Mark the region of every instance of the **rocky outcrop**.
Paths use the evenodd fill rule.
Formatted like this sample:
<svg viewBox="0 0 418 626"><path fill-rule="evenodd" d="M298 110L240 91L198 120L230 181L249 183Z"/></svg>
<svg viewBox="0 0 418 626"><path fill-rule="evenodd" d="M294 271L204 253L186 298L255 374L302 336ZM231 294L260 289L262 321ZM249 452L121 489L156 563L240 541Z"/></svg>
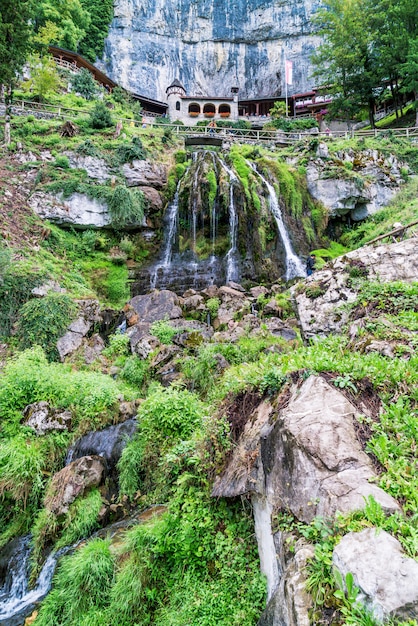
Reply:
<svg viewBox="0 0 418 626"><path fill-rule="evenodd" d="M203 3L192 0L186 0L180 5L174 0L118 0L114 7L114 17L105 46L104 65L107 73L127 89L165 102L167 88L175 78L179 78L190 95L230 96L231 87L238 86L242 97L283 95L285 90L284 57L293 61L293 88L289 85L289 92L304 91L312 87L310 55L320 40L314 34L311 16L320 5L318 0L293 0L285 3L280 0L268 0L254 3L247 0L228 0L220 6L213 0Z"/></svg>
<svg viewBox="0 0 418 626"><path fill-rule="evenodd" d="M140 322L146 322L151 323L160 320L168 319L169 320L183 317L182 311L179 305L179 298L175 293L168 290L162 290L160 291L155 291L145 295L138 295L131 299L130 304L137 314Z"/></svg>
<svg viewBox="0 0 418 626"><path fill-rule="evenodd" d="M369 528L357 533L351 532L344 536L334 550L333 555L333 564L341 573L343 581L349 572L353 574L355 584L359 589L358 601L365 605L379 621L393 616L402 620L416 619L418 615L418 562L405 554L400 543L385 531Z"/></svg>
<svg viewBox="0 0 418 626"><path fill-rule="evenodd" d="M70 505L77 497L82 495L91 487L98 486L101 482L105 472L105 461L102 457L96 456L85 456L76 460L65 467L53 476L45 498L45 507L57 516L67 513Z"/></svg>
<svg viewBox="0 0 418 626"><path fill-rule="evenodd" d="M353 251L329 263L325 269L315 272L302 283L293 287L292 291L302 332L305 338L332 333L339 333L348 320L348 313L343 304L356 301L357 293L349 274L361 270L368 279L382 282L401 281L411 282L417 280L418 272L418 238L414 237L405 241L377 246L366 246L358 250Z"/></svg>
<svg viewBox="0 0 418 626"><path fill-rule="evenodd" d="M326 144L320 144L318 151L318 158L310 163L307 169L307 180L308 190L312 197L322 203L329 211L331 217L349 214L354 221L362 220L387 205L397 192L403 180L401 174L401 165L394 156L385 157L376 150L367 150L360 152L349 151L339 153L332 159L328 158L328 149ZM341 168L336 176L330 169L330 165Z"/></svg>
<svg viewBox="0 0 418 626"><path fill-rule="evenodd" d="M131 163L123 164L123 172L128 186L140 186L151 187L155 189L161 189L167 184L167 168L162 164L157 163L144 160L135 160Z"/></svg>
<svg viewBox="0 0 418 626"><path fill-rule="evenodd" d="M64 155L68 157L71 168L84 169L86 172L89 178L96 179L97 181L102 183L107 181L111 177L110 171L104 159L96 157L79 154L68 151L63 153Z"/></svg>
<svg viewBox="0 0 418 626"><path fill-rule="evenodd" d="M68 430L71 428L72 418L72 413L68 410L65 411L52 408L47 401L40 401L31 404L25 407L23 414L25 421L25 425L32 428L37 435L43 435L53 430Z"/></svg>
<svg viewBox="0 0 418 626"><path fill-rule="evenodd" d="M67 332L57 341L57 350L62 361L69 355L76 351L81 345L84 339L91 330L95 324L101 320L99 303L95 300L78 300L79 310L79 317L72 322L68 328Z"/></svg>
<svg viewBox="0 0 418 626"><path fill-rule="evenodd" d="M106 202L90 198L84 194L76 193L65 199L60 196L56 196L39 191L31 195L29 202L30 207L43 219L47 219L59 225L70 225L74 227L83 229L92 228L100 228L109 227L111 223L111 219Z"/></svg>
<svg viewBox="0 0 418 626"><path fill-rule="evenodd" d="M335 388L320 377L312 376L298 389L294 389L288 405L276 414L270 403L263 403L248 421L233 456L224 473L214 484L213 495L228 497L255 492L267 495L272 507L281 507L290 510L296 518L308 523L316 516L330 517L337 511L346 512L363 508L367 497L372 496L385 510L394 511L399 508L395 500L371 482L375 475L370 459L363 451L355 435L354 422L358 410Z"/></svg>
<svg viewBox="0 0 418 626"><path fill-rule="evenodd" d="M370 495L388 512L399 511L399 506L396 501L373 483L375 472L368 456L364 453L355 433L354 421L358 412L355 406L336 388L317 376L310 376L301 386L293 385L287 403L283 398L283 407L276 410L270 402L263 401L247 419L243 432L222 475L215 480L212 495L216 497L234 497L244 494L252 494L256 534L259 547L261 568L267 579L269 604L258 626L309 626L308 612L311 602L304 589L304 565L312 553L308 547L301 545L299 559L286 556L285 539L282 533L274 535L271 524L271 514L278 509L289 510L297 519L309 523L316 516L327 518L334 516L337 511L345 513L363 508Z"/></svg>

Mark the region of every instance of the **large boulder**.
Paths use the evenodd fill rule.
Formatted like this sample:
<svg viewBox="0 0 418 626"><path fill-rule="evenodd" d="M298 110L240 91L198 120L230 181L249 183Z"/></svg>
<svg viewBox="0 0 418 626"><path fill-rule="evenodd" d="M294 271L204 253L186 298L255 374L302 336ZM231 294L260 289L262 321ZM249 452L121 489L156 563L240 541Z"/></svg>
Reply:
<svg viewBox="0 0 418 626"><path fill-rule="evenodd" d="M69 151L62 153L69 158L70 168L84 169L89 177L97 180L102 183L109 179L111 175L105 160L100 158L76 153L74 152Z"/></svg>
<svg viewBox="0 0 418 626"><path fill-rule="evenodd" d="M399 541L384 531L369 528L357 533L351 532L344 536L334 550L333 555L333 565L341 573L343 580L350 571L353 575L355 584L359 589L358 601L364 604L374 615L376 619L380 621L393 616L402 620L417 619L418 615L418 562L406 556Z"/></svg>
<svg viewBox="0 0 418 626"><path fill-rule="evenodd" d="M81 300L77 301L79 308L79 316L69 326L66 333L57 341L57 349L62 362L67 356L75 352L82 344L84 339L92 329L96 323L101 322L100 307L98 301L91 299L86 300Z"/></svg>
<svg viewBox="0 0 418 626"><path fill-rule="evenodd" d="M77 497L82 495L90 488L100 484L105 473L105 459L99 456L92 455L82 457L72 462L54 475L45 497L45 507L50 511L58 516L67 513L70 505Z"/></svg>
<svg viewBox="0 0 418 626"><path fill-rule="evenodd" d="M212 495L231 497L247 493L257 493L266 494L273 508L279 506L290 510L297 519L309 523L315 516L332 517L338 511L345 513L363 508L368 497L373 496L385 510L392 512L400 509L395 500L372 482L376 475L370 459L363 451L357 439L354 426L357 410L336 387L330 385L321 377L311 375L300 388L294 388L288 405L276 414L270 404L262 403L247 423L230 462L221 476L215 482Z"/></svg>
<svg viewBox="0 0 418 626"><path fill-rule="evenodd" d="M147 322L151 323L160 320L168 319L169 320L183 317L182 311L179 305L179 300L177 294L168 290L162 290L160 291L155 291L145 295L138 295L131 299L130 304L137 314L140 322Z"/></svg>
<svg viewBox="0 0 418 626"><path fill-rule="evenodd" d="M137 429L137 420L132 418L125 421L119 424L111 426L100 431L92 431L79 439L71 446L67 458L67 464L83 457L87 457L92 455L100 457L106 461L107 469L114 468L119 460L127 441L133 437Z"/></svg>
<svg viewBox="0 0 418 626"><path fill-rule="evenodd" d="M339 333L348 320L348 313L343 304L354 302L357 296L357 291L349 279L352 268L361 269L369 279L382 282L401 281L411 282L417 280L418 272L418 239L414 237L404 241L376 246L366 246L358 250L353 251L333 261L324 269L316 272L304 281L292 287L292 291L302 332L305 338L332 333Z"/></svg>
<svg viewBox="0 0 418 626"><path fill-rule="evenodd" d="M145 160L135 160L131 163L123 164L123 172L128 186L141 186L152 187L156 189L161 189L167 184L167 169L165 165Z"/></svg>

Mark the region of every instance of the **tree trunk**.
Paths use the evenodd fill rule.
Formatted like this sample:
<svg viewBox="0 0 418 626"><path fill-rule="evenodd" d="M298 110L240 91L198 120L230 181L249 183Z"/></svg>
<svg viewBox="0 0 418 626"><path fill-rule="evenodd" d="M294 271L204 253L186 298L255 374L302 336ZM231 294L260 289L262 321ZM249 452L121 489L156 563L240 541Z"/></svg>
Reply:
<svg viewBox="0 0 418 626"><path fill-rule="evenodd" d="M10 121L11 117L12 99L12 85L7 85L4 90L5 110L5 114L4 137L4 144L8 146L11 142L11 128Z"/></svg>
<svg viewBox="0 0 418 626"><path fill-rule="evenodd" d="M415 98L416 114L415 126L418 128L418 91L415 91L414 94Z"/></svg>
<svg viewBox="0 0 418 626"><path fill-rule="evenodd" d="M370 99L369 102L369 119L371 128L373 129L375 128L374 111L375 104L374 99Z"/></svg>

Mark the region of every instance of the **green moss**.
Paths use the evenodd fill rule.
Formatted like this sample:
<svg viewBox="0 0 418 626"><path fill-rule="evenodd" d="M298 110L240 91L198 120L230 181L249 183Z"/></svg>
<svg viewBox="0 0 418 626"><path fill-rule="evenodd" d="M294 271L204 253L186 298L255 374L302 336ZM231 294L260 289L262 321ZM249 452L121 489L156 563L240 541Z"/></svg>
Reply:
<svg viewBox="0 0 418 626"><path fill-rule="evenodd" d="M210 209L212 209L214 205L217 194L217 180L215 172L211 169L207 174L207 180L209 184L209 190L208 197L209 205Z"/></svg>

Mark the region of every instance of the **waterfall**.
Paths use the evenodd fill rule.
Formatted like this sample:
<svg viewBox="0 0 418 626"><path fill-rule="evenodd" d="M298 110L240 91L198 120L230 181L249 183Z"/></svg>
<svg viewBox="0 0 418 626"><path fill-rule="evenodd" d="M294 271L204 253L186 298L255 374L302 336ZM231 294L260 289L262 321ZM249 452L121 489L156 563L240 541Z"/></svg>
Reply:
<svg viewBox="0 0 418 626"><path fill-rule="evenodd" d="M180 180L177 185L176 191L173 200L169 206L166 213L166 220L167 227L165 230L165 238L160 261L155 266L150 277L150 288L155 289L158 277L161 270L164 275L169 270L172 258L173 246L177 232L178 226L179 195L181 180Z"/></svg>
<svg viewBox="0 0 418 626"><path fill-rule="evenodd" d="M229 194L229 214L230 246L225 258L226 260L226 282L234 281L239 282L239 276L237 254L237 241L238 219L235 207L234 196L234 186L237 182L237 177L231 169L226 164L222 158L218 157L222 168L227 172L230 181Z"/></svg>
<svg viewBox="0 0 418 626"><path fill-rule="evenodd" d="M279 233L282 240L285 252L286 280L290 280L296 277L306 277L306 272L301 261L294 251L285 225L283 219L276 192L273 185L258 171L253 163L248 162L254 171L260 178L266 186L269 193L269 199L270 209L276 221Z"/></svg>
<svg viewBox="0 0 418 626"><path fill-rule="evenodd" d="M30 550L30 536L25 536L12 542L14 549L8 561L8 569L3 584L0 588L0 623L4 626L11 626L15 624L21 624L26 616L32 612L35 603L44 597L49 591L53 575L58 559L71 548L64 548L48 556L33 589L28 589L28 581Z"/></svg>

